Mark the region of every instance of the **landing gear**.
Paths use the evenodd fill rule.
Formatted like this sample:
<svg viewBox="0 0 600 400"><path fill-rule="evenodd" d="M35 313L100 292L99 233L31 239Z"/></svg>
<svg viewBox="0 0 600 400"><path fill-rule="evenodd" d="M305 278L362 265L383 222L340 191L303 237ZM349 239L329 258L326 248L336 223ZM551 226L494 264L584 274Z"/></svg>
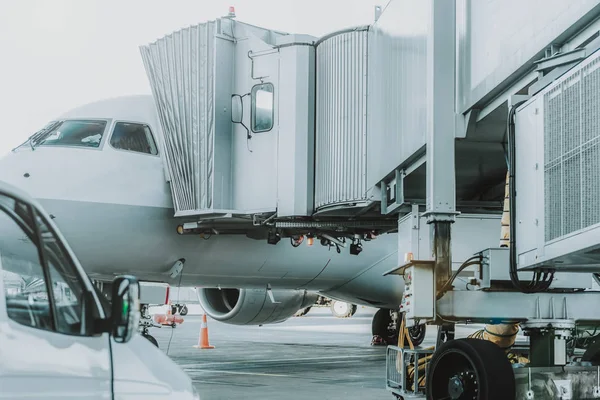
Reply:
<svg viewBox="0 0 600 400"><path fill-rule="evenodd" d="M510 363L503 350L493 343L485 340L467 338L463 339L451 340L442 344L435 352L431 360L427 377L426 388L427 399L436 400L448 399L457 400L467 399L480 400L515 400L515 377Z"/></svg>
<svg viewBox="0 0 600 400"><path fill-rule="evenodd" d="M154 323L151 316L149 312L149 306L146 304L142 304L140 310L140 319L139 326L138 330L141 335L152 343L159 348L158 343L154 337L149 334L149 328L156 327L160 328L161 326Z"/></svg>
<svg viewBox="0 0 600 400"><path fill-rule="evenodd" d="M388 345L386 344L397 345L397 335L395 331L390 329L392 323L391 310L385 309L379 309L373 317L372 322L372 337L373 335L372 345Z"/></svg>
<svg viewBox="0 0 600 400"><path fill-rule="evenodd" d="M356 305L344 302L333 300L331 303L330 308L333 315L338 318L347 318L352 316L356 313L357 309Z"/></svg>
<svg viewBox="0 0 600 400"><path fill-rule="evenodd" d="M186 305L185 304L181 306L179 310L179 314L182 316L184 316L188 314L188 309Z"/></svg>
<svg viewBox="0 0 600 400"><path fill-rule="evenodd" d="M158 348L159 346L157 341L154 337L149 334L143 334L142 336L145 338Z"/></svg>
<svg viewBox="0 0 600 400"><path fill-rule="evenodd" d="M397 345L399 330L402 314L400 314L395 311L387 309L379 309L375 314L372 321L372 325L373 345ZM420 325L408 328L409 335L414 346L418 346L422 344L426 334L426 325Z"/></svg>

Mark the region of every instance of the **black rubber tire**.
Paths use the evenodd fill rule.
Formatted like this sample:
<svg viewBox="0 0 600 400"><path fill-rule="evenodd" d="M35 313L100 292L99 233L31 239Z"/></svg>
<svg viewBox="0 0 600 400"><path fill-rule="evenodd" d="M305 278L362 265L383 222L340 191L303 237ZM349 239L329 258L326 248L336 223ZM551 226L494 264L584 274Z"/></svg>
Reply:
<svg viewBox="0 0 600 400"><path fill-rule="evenodd" d="M172 305L171 308L171 315L176 315L177 311L178 311L178 307L176 305Z"/></svg>
<svg viewBox="0 0 600 400"><path fill-rule="evenodd" d="M486 340L467 338L448 341L440 345L432 357L429 367L429 372L426 378L426 400L439 400L445 398L449 398L446 375L454 374L465 370L459 365L465 363L475 374L475 380L478 386L478 390L475 399L480 400L515 400L516 396L515 378L511 365L504 351L493 343Z"/></svg>
<svg viewBox="0 0 600 400"><path fill-rule="evenodd" d="M188 310L187 305L183 305L179 310L179 314L182 316L184 316L188 314Z"/></svg>
<svg viewBox="0 0 600 400"><path fill-rule="evenodd" d="M356 310L355 310L357 306L353 304L348 303L334 300L332 300L330 307L331 312L335 317L340 318L346 318L351 317ZM335 309L335 305L339 303L344 303L348 306L345 312L339 312Z"/></svg>
<svg viewBox="0 0 600 400"><path fill-rule="evenodd" d="M591 340L586 349L582 357L582 361L592 362L593 365L600 365L600 340L596 339L591 339Z"/></svg>
<svg viewBox="0 0 600 400"><path fill-rule="evenodd" d="M374 315L372 321L372 336L379 336L386 340L389 338L390 332L388 331L388 327L391 322L391 317L389 313L389 310L385 309L379 309Z"/></svg>
<svg viewBox="0 0 600 400"><path fill-rule="evenodd" d="M408 328L408 331L412 342L414 346L420 346L424 340L426 335L426 327L425 323L420 325Z"/></svg>
<svg viewBox="0 0 600 400"><path fill-rule="evenodd" d="M301 309L297 311L294 315L296 317L300 317L304 316L310 311L312 307L307 307L302 309Z"/></svg>
<svg viewBox="0 0 600 400"><path fill-rule="evenodd" d="M153 336L149 335L141 335L145 338L158 348L159 346L157 341Z"/></svg>

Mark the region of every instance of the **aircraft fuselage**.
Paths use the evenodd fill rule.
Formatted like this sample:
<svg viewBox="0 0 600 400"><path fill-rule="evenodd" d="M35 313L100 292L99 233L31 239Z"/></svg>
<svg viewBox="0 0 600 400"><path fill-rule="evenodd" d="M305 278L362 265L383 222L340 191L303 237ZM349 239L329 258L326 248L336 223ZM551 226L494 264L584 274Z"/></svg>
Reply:
<svg viewBox="0 0 600 400"><path fill-rule="evenodd" d="M197 287L263 288L268 284L275 288L288 289L304 288L326 293L330 291L347 300L359 304L376 304L395 307L400 303L403 281L396 277L383 277L382 273L397 265L397 234L387 234L370 241L358 256L350 255L346 249L338 254L334 248L324 247L317 243L292 247L286 239L274 245L242 235L218 234L202 237L198 235L177 235L176 226L183 222L175 217L170 188L162 158L162 133L151 96L134 96L95 103L70 111L58 119L80 121L106 121L106 126L97 146L39 145L32 149L27 143L0 161L0 178L25 190L41 202L64 234L91 277L102 280L121 273L133 274L144 280L160 281ZM117 149L111 143L117 123L147 124L158 145L158 155ZM174 263L185 258L185 266L181 275L171 278L169 272Z"/></svg>

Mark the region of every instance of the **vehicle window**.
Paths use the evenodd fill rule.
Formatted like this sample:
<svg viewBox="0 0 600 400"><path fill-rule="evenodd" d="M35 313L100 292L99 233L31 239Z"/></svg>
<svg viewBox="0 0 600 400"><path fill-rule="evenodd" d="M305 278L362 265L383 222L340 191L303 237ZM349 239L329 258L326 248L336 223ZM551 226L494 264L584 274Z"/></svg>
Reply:
<svg viewBox="0 0 600 400"><path fill-rule="evenodd" d="M35 328L53 330L53 322L48 289L39 255L39 250L36 237L28 207L8 197L0 195L0 268L2 272L8 317L18 323Z"/></svg>
<svg viewBox="0 0 600 400"><path fill-rule="evenodd" d="M54 312L56 316L56 331L67 334L78 335L87 335L91 333L91 320L99 316L93 302L86 302L86 298L89 299L89 294L70 258L58 239L39 215L38 221L44 257L48 267L50 281L54 297Z"/></svg>
<svg viewBox="0 0 600 400"><path fill-rule="evenodd" d="M48 132L44 133L40 137L35 140L34 146L74 146L99 148L107 123L106 121L82 120L66 120L51 124Z"/></svg>
<svg viewBox="0 0 600 400"><path fill-rule="evenodd" d="M105 294L101 292L97 286L93 284L93 288L97 296L106 319L110 319L112 313L112 309L111 304Z"/></svg>
<svg viewBox="0 0 600 400"><path fill-rule="evenodd" d="M147 125L143 124L118 122L116 123L110 141L111 146L117 149L125 150L142 153L157 155L158 153L157 147L150 129Z"/></svg>
<svg viewBox="0 0 600 400"><path fill-rule="evenodd" d="M273 128L274 110L274 85L269 83L253 86L251 95L252 131L256 133L269 131Z"/></svg>

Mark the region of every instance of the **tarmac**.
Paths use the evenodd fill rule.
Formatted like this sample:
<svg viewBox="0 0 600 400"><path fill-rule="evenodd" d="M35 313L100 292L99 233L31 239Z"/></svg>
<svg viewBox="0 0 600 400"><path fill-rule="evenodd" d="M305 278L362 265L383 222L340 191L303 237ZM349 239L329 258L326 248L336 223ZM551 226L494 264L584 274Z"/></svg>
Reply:
<svg viewBox="0 0 600 400"><path fill-rule="evenodd" d="M289 400L312 399L342 400L365 399L381 399L394 400L394 396L385 389L385 346L371 346L371 320L376 309L360 307L352 318L342 319L333 317L328 308L313 308L306 316L292 318L282 323L262 326L244 326L228 325L208 318L209 341L216 349L204 350L193 348L198 342L201 318L197 315L186 316L183 324L175 328L165 327L151 331L159 343L160 348L188 373L203 400L246 399L282 399ZM429 327L423 346L430 346L435 343L436 331L434 327ZM457 327L457 337L465 336L480 326Z"/></svg>

